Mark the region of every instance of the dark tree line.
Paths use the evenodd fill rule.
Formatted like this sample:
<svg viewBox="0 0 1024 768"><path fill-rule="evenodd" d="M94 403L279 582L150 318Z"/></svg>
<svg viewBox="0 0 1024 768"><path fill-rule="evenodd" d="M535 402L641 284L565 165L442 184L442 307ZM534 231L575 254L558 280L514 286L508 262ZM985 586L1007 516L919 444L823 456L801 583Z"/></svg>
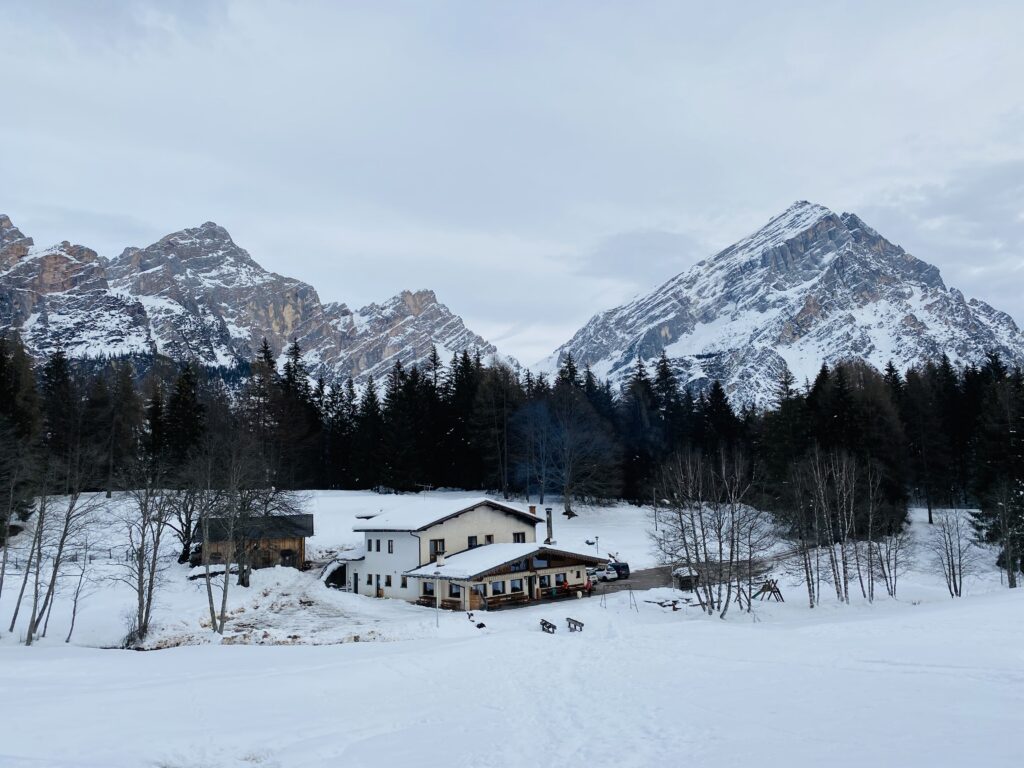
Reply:
<svg viewBox="0 0 1024 768"><path fill-rule="evenodd" d="M665 355L650 369L640 360L618 392L567 357L554 377L518 372L464 352L444 363L434 351L422 367L395 363L385 380L357 388L351 380L332 386L309 375L298 344L289 345L282 367L265 341L242 380L231 380L192 365L151 364L140 380L128 359L77 369L58 352L34 370L18 338L0 339L0 480L4 481L3 524L23 513L40 475L32 469L42 458L68 468L75 457L75 477L95 491L124 487L125 478L142 473L182 492L195 485L196 463L218 443L244 447L249 483L287 490L315 488L417 490L425 488L488 488L507 495L560 496L569 515L575 504L622 498L645 504L657 499L664 467L681 454L742 455L750 473L750 502L787 520L796 536L808 522L808 478L829 463L864 503L852 517L853 535L863 534L868 523L882 531L902 527L908 500L930 508L979 506L974 522L981 537L1000 546L1000 563L1015 584L1024 538L1024 385L1021 373L991 354L982 366L957 369L946 358L900 373L891 364L883 374L857 361L822 368L814 380L799 388L788 371L779 379L774 405L764 410L735 409L719 382L696 392L682 385ZM185 550L197 518L180 511L177 530Z"/></svg>

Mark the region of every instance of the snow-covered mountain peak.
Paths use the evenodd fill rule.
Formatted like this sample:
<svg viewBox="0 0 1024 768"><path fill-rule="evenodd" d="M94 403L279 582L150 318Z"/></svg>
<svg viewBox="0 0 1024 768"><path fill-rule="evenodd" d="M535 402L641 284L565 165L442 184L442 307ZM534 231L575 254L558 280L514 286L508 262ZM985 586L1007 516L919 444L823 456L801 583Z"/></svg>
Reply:
<svg viewBox="0 0 1024 768"><path fill-rule="evenodd" d="M180 360L196 360L204 364L229 366L251 358L264 337L278 354L297 338L314 373L332 381L384 376L397 358L407 365L424 362L433 344L443 356L467 350L491 356L496 349L471 331L429 290L405 291L380 304L371 304L355 312L342 303L322 303L312 285L267 271L233 240L225 228L211 222L169 234L149 246L128 248L108 263L89 249L67 243L39 250L4 216L0 218L0 329L17 328L34 354L41 357L60 345L72 356L158 352Z"/></svg>
<svg viewBox="0 0 1024 768"><path fill-rule="evenodd" d="M418 316L429 310L435 305L439 304L438 300L435 294L432 290L424 289L415 291L403 290L387 302L385 306L392 305L404 307L407 312L413 316Z"/></svg>
<svg viewBox="0 0 1024 768"><path fill-rule="evenodd" d="M759 230L631 302L599 314L539 367L551 368L569 352L581 363L591 364L597 374L621 382L638 358L652 362L664 350L673 360L682 378L699 387L718 378L739 401L763 404L771 397L773 383L786 365L801 380L812 377L820 364L858 356L881 368L890 358L901 368L946 353L957 363L978 360L987 350L997 350L1009 360L1024 361L1024 338L1009 317L976 300L966 301L960 292L946 287L937 268L910 255L849 212L838 215L821 205L799 200Z"/></svg>
<svg viewBox="0 0 1024 768"><path fill-rule="evenodd" d="M783 212L771 218L766 225L753 234L737 243L736 247L745 250L776 247L785 243L797 235L810 229L818 222L826 218L836 218L836 214L824 206L806 201L796 201Z"/></svg>

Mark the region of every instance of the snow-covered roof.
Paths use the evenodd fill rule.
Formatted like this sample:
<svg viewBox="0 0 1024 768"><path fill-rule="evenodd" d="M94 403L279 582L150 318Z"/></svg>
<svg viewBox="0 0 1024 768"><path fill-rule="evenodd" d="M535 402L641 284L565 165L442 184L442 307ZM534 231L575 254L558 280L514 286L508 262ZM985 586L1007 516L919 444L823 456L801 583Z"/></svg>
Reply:
<svg viewBox="0 0 1024 768"><path fill-rule="evenodd" d="M356 515L362 522L357 522L353 527L353 531L419 531L445 520L485 505L518 517L528 522L539 523L541 519L521 507L487 498L465 501L454 501L442 497L434 498L425 496L412 502L406 502L388 509Z"/></svg>
<svg viewBox="0 0 1024 768"><path fill-rule="evenodd" d="M607 558L603 558L588 553L530 543L497 543L473 548L445 558L443 564L431 563L410 571L406 575L415 578L423 578L449 580L471 579L503 566L535 555L558 554L576 557L586 562L607 562Z"/></svg>
<svg viewBox="0 0 1024 768"><path fill-rule="evenodd" d="M366 548L364 544L359 546L345 550L337 554L335 558L336 561L343 562L355 561L365 559L366 553Z"/></svg>

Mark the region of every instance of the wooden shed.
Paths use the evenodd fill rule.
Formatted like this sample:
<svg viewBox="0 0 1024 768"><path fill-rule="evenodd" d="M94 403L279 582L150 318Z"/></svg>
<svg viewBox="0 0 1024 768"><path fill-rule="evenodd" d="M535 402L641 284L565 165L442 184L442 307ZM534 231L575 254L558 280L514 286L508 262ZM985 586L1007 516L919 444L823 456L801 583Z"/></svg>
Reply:
<svg viewBox="0 0 1024 768"><path fill-rule="evenodd" d="M264 568L278 565L289 567L302 568L306 562L306 538L314 534L313 514L261 516L233 522L223 518L210 518L207 524L210 563L236 562L238 552L248 552L253 568ZM198 524L194 538L198 546L192 552L191 563L196 565L202 562L203 524Z"/></svg>

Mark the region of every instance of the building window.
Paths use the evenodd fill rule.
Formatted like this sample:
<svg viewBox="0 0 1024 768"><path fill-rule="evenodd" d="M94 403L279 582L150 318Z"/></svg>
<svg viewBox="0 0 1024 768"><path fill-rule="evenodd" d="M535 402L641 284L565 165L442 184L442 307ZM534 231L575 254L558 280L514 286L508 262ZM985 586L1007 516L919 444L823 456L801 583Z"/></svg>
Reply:
<svg viewBox="0 0 1024 768"><path fill-rule="evenodd" d="M371 586L372 586L373 582L371 574L367 574L366 579L366 585Z"/></svg>
<svg viewBox="0 0 1024 768"><path fill-rule="evenodd" d="M449 598L461 598L461 586L453 582L449 584Z"/></svg>
<svg viewBox="0 0 1024 768"><path fill-rule="evenodd" d="M443 555L445 552L445 539L434 539L429 541L429 550L431 562L435 561L439 555Z"/></svg>
<svg viewBox="0 0 1024 768"><path fill-rule="evenodd" d="M382 540L378 539L376 540L376 544L375 551L380 553L381 549L381 541Z"/></svg>
<svg viewBox="0 0 1024 768"><path fill-rule="evenodd" d="M385 575L385 587L391 587L392 585L392 576L390 575Z"/></svg>
<svg viewBox="0 0 1024 768"><path fill-rule="evenodd" d="M520 593L524 591L522 579L514 579L510 581L510 593Z"/></svg>
<svg viewBox="0 0 1024 768"><path fill-rule="evenodd" d="M496 581L491 583L491 595L501 595L505 594L505 581Z"/></svg>
<svg viewBox="0 0 1024 768"><path fill-rule="evenodd" d="M468 536L468 548L471 549L479 546L478 541L478 536Z"/></svg>
<svg viewBox="0 0 1024 768"><path fill-rule="evenodd" d="M434 596L434 581L422 581L422 594L425 596Z"/></svg>
<svg viewBox="0 0 1024 768"><path fill-rule="evenodd" d="M485 535L485 544L493 544L494 542L494 536L489 534L490 535Z"/></svg>
<svg viewBox="0 0 1024 768"><path fill-rule="evenodd" d="M387 542L387 550L388 554L393 554L394 552L394 540L389 539Z"/></svg>
<svg viewBox="0 0 1024 768"><path fill-rule="evenodd" d="M402 589L407 589L408 587L408 580L406 576L402 574L400 581L400 585Z"/></svg>
<svg viewBox="0 0 1024 768"><path fill-rule="evenodd" d="M540 576L540 587L545 588L550 587L550 575L545 574Z"/></svg>
<svg viewBox="0 0 1024 768"><path fill-rule="evenodd" d="M513 532L513 543L525 543L526 539L526 535L525 532Z"/></svg>
<svg viewBox="0 0 1024 768"><path fill-rule="evenodd" d="M575 573L575 576L577 580L581 579L581 571L577 570Z"/></svg>
<svg viewBox="0 0 1024 768"><path fill-rule="evenodd" d="M563 573L555 574L555 583L556 587L564 586L567 582L567 574Z"/></svg>

